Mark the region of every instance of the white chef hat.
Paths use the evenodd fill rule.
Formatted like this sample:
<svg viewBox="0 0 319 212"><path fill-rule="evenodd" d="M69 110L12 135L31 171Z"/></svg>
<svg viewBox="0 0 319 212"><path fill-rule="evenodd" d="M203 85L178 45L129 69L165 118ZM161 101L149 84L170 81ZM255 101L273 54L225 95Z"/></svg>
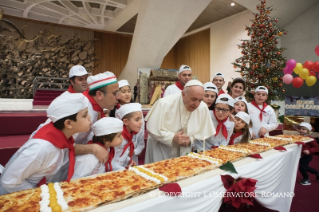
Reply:
<svg viewBox="0 0 319 212"><path fill-rule="evenodd" d="M192 71L190 67L187 65L181 65L179 69L179 73L180 73L187 70Z"/></svg>
<svg viewBox="0 0 319 212"><path fill-rule="evenodd" d="M138 111L142 112L142 105L138 103L128 103L130 104L126 104L120 107L116 112L117 119L118 118L122 120L124 116L130 113L135 112L140 112Z"/></svg>
<svg viewBox="0 0 319 212"><path fill-rule="evenodd" d="M266 92L268 96L268 89L266 87L262 86L258 86L255 90L255 94L256 93L259 91Z"/></svg>
<svg viewBox="0 0 319 212"><path fill-rule="evenodd" d="M215 77L222 77L224 81L225 78L224 75L220 72L218 72L213 76L213 80Z"/></svg>
<svg viewBox="0 0 319 212"><path fill-rule="evenodd" d="M184 87L197 86L199 86L204 87L202 83L200 81L196 80L189 80L185 85Z"/></svg>
<svg viewBox="0 0 319 212"><path fill-rule="evenodd" d="M101 73L94 76L89 76L87 80L90 90L98 89L99 88L112 84L117 83L117 80L115 75L111 72L107 72Z"/></svg>
<svg viewBox="0 0 319 212"><path fill-rule="evenodd" d="M103 117L97 121L92 125L92 129L95 136L101 136L108 135L114 133L118 133L123 131L123 121L119 119L111 117Z"/></svg>
<svg viewBox="0 0 319 212"><path fill-rule="evenodd" d="M216 86L211 82L206 82L204 85L204 91L212 91L216 93L217 94L218 94L218 90Z"/></svg>
<svg viewBox="0 0 319 212"><path fill-rule="evenodd" d="M120 80L119 82L118 80L119 86L119 88L126 86L130 86L127 80Z"/></svg>
<svg viewBox="0 0 319 212"><path fill-rule="evenodd" d="M68 116L73 115L84 109L88 106L88 102L83 94L79 93L70 93L72 94L67 94L58 96L57 98L52 101L47 110L47 117L50 118L53 123L63 118Z"/></svg>
<svg viewBox="0 0 319 212"><path fill-rule="evenodd" d="M240 118L241 119L247 123L249 126L250 120L250 116L245 112L239 111L241 112L239 112L234 116Z"/></svg>
<svg viewBox="0 0 319 212"><path fill-rule="evenodd" d="M215 104L222 103L222 104L226 104L230 106L234 107L234 100L230 95L226 94L223 94L219 95L217 99Z"/></svg>
<svg viewBox="0 0 319 212"><path fill-rule="evenodd" d="M305 127L310 131L312 131L312 127L309 123L303 122L299 124L293 126L294 129L298 129L298 127Z"/></svg>
<svg viewBox="0 0 319 212"><path fill-rule="evenodd" d="M246 97L240 96L234 99L234 104L240 101L244 102L246 105L247 108L247 104L248 104L245 98Z"/></svg>
<svg viewBox="0 0 319 212"><path fill-rule="evenodd" d="M76 65L72 67L69 72L69 78L71 78L75 76L81 76L86 75L88 74L85 68L86 67L84 67L80 65Z"/></svg>

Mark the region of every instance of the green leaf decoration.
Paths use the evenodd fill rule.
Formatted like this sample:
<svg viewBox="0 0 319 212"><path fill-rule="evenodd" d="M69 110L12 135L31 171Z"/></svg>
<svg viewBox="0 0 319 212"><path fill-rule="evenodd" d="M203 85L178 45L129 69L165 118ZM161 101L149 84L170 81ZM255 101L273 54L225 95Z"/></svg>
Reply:
<svg viewBox="0 0 319 212"><path fill-rule="evenodd" d="M226 161L228 162L220 167L219 168L226 171L230 171L229 172L238 174L238 173L233 164L229 161Z"/></svg>

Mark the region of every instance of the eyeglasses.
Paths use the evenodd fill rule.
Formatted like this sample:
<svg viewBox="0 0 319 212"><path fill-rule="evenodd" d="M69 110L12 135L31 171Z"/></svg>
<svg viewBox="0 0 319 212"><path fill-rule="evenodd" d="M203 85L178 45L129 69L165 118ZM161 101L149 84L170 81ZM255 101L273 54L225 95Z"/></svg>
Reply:
<svg viewBox="0 0 319 212"><path fill-rule="evenodd" d="M215 107L216 112L218 112L222 111L222 113L226 113L230 111L231 110L226 109L218 108L220 107Z"/></svg>
<svg viewBox="0 0 319 212"><path fill-rule="evenodd" d="M118 96L119 92L119 90L111 93L116 97Z"/></svg>

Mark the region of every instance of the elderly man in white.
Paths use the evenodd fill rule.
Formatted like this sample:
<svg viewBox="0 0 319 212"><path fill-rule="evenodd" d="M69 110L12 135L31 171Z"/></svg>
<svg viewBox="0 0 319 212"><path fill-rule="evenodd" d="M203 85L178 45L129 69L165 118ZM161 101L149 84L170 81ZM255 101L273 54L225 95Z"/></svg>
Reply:
<svg viewBox="0 0 319 212"><path fill-rule="evenodd" d="M204 94L204 89L202 83L197 80L191 80L186 83L183 91L158 100L149 112L145 119L147 122L147 129L149 134L148 139L145 159L145 163L150 163L177 157L182 156L191 151L192 145L195 139L202 139L205 137L210 137L215 134L215 128L210 117L209 111L206 104L202 101Z"/></svg>

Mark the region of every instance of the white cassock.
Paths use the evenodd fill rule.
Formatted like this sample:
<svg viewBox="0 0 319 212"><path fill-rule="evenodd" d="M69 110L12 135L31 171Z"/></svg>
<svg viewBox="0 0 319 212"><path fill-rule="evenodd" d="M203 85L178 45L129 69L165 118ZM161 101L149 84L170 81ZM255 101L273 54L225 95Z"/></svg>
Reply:
<svg viewBox="0 0 319 212"><path fill-rule="evenodd" d="M185 155L187 153L191 152L191 148L195 139L201 140L205 137L210 137L215 134L215 128L211 119L207 105L203 102L201 102L198 108L192 112L187 111L184 105L181 93L173 94L157 101L151 109L145 119L147 122L148 139L145 158L145 163L150 163ZM183 130L184 130L184 134L190 137L191 142L187 147L183 147L173 142L173 138L176 133Z"/></svg>
<svg viewBox="0 0 319 212"><path fill-rule="evenodd" d="M49 142L45 140L41 139L30 139L15 153L6 165L0 178L0 195L1 195L27 189L35 188L40 181L44 177L46 178L46 182L52 182L54 176L62 166L66 164L69 160L68 153L68 149L59 149Z"/></svg>
<svg viewBox="0 0 319 212"><path fill-rule="evenodd" d="M174 84L173 84L169 86L168 86L165 91L164 94L163 98L164 97L168 96L172 94L180 93L183 91L181 90Z"/></svg>
<svg viewBox="0 0 319 212"><path fill-rule="evenodd" d="M261 127L265 127L267 129L267 133L263 136L268 136L270 131L275 130L278 126L277 117L272 107L268 105L267 106L262 114L262 120L261 122L259 117L260 113L260 109L259 111L255 106L250 103L248 103L248 110L252 123L252 127L251 132L254 133L255 137L259 139L259 135L258 134ZM262 105L258 106L262 109Z"/></svg>

